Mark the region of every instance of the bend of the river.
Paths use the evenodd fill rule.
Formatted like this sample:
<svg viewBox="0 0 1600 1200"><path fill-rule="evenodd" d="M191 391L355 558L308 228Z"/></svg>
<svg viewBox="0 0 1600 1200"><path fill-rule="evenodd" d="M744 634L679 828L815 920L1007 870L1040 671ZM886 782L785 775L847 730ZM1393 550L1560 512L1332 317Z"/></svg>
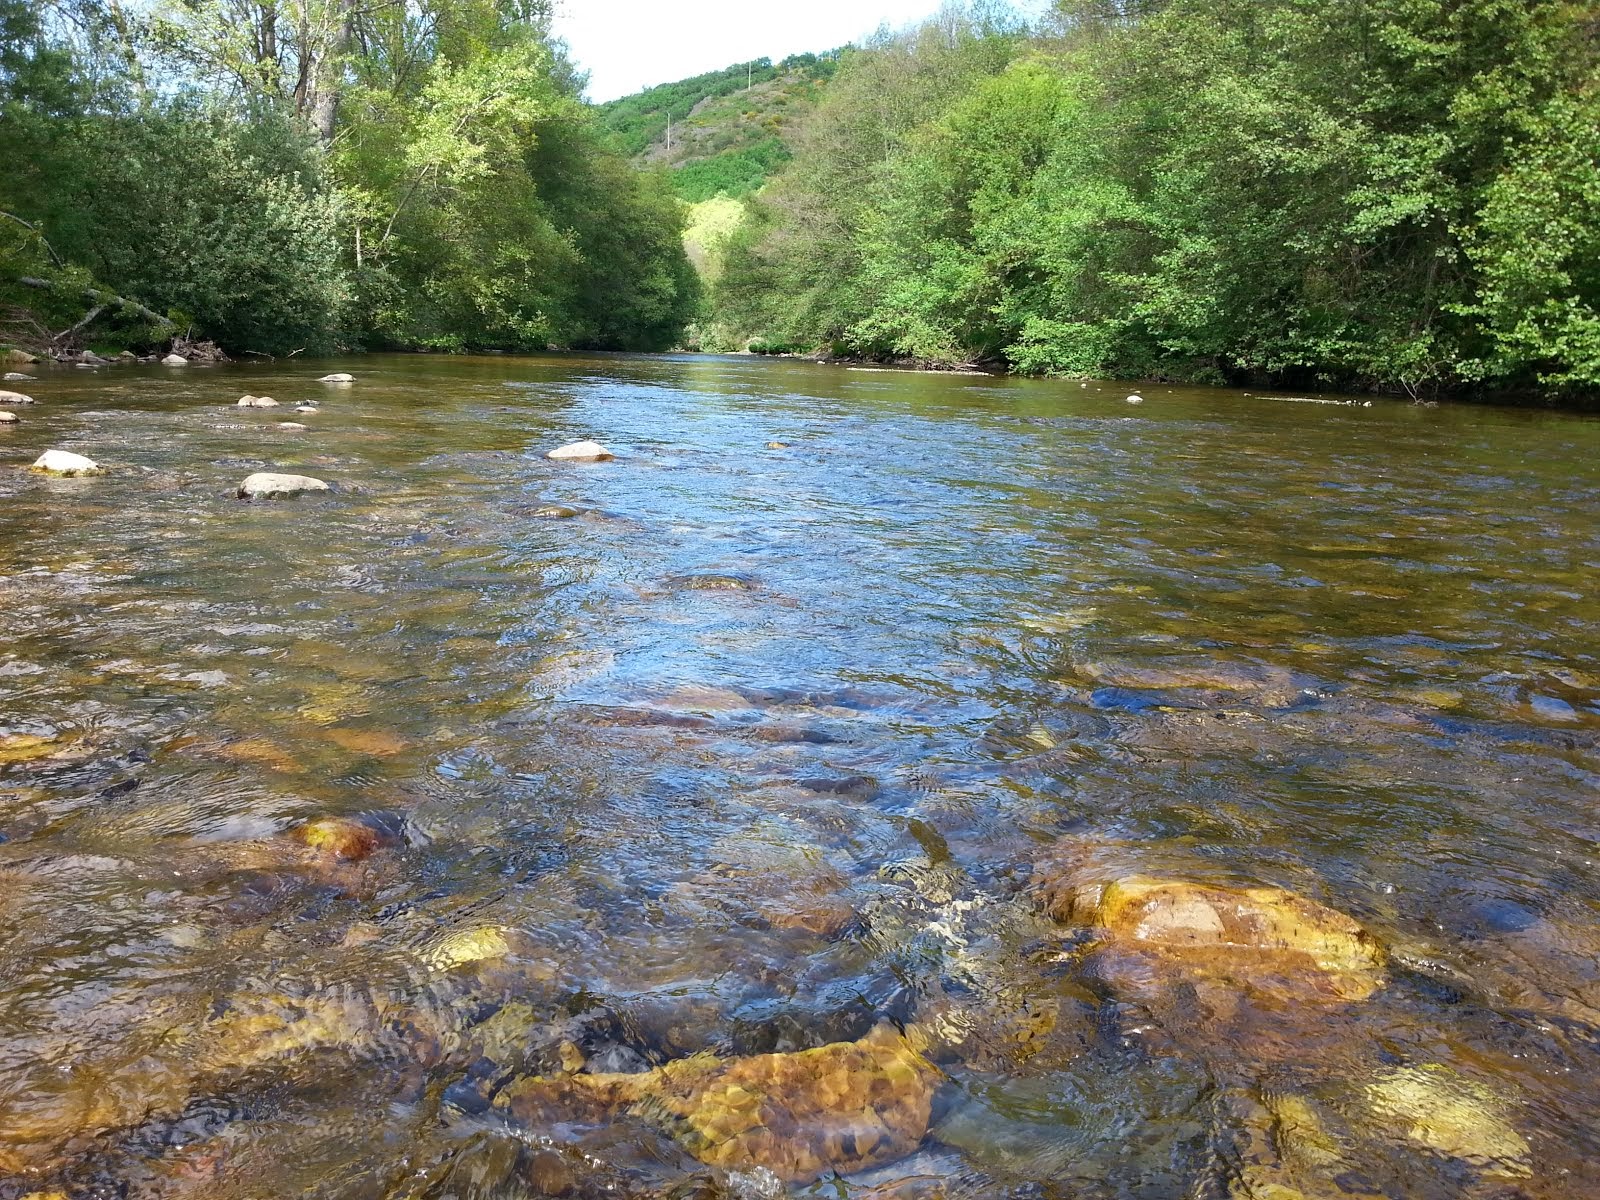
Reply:
<svg viewBox="0 0 1600 1200"><path fill-rule="evenodd" d="M1304 1200L1592 1198L1600 1187L1600 420L1569 415L1149 387L1132 406L1126 388L706 357L371 358L332 363L38 371L0 445L0 1197L759 1197ZM261 469L317 476L334 490L289 501L239 501L239 481ZM61 479L27 470L47 448L90 455L105 474ZM609 462L552 462L547 450L591 437L616 452ZM278 409L237 408L241 393L275 396Z"/></svg>

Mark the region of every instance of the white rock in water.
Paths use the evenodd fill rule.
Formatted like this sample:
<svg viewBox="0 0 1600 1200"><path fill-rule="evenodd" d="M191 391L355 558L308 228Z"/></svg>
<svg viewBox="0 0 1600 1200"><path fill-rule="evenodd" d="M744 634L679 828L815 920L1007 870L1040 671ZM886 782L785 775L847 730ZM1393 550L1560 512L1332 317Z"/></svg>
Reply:
<svg viewBox="0 0 1600 1200"><path fill-rule="evenodd" d="M46 473L67 476L90 475L103 473L103 468L89 458L69 452L58 450L47 450L33 465L32 470Z"/></svg>
<svg viewBox="0 0 1600 1200"><path fill-rule="evenodd" d="M32 404L36 402L33 397L8 390L0 390L0 403L11 405Z"/></svg>
<svg viewBox="0 0 1600 1200"><path fill-rule="evenodd" d="M548 452L545 457L554 460L594 461L610 460L615 457L611 452L597 442L586 440L565 445Z"/></svg>
<svg viewBox="0 0 1600 1200"><path fill-rule="evenodd" d="M301 404L294 409L295 413L312 414L318 413L319 409L313 405L307 404Z"/></svg>
<svg viewBox="0 0 1600 1200"><path fill-rule="evenodd" d="M0 425L19 424L21 419L15 414L8 411L0 410Z"/></svg>
<svg viewBox="0 0 1600 1200"><path fill-rule="evenodd" d="M31 381L38 378L27 374L16 372L5 372L0 378L6 381Z"/></svg>
<svg viewBox="0 0 1600 1200"><path fill-rule="evenodd" d="M161 360L164 365L188 365L188 360L182 356L175 353L170 353Z"/></svg>
<svg viewBox="0 0 1600 1200"><path fill-rule="evenodd" d="M291 431L298 430L304 430L308 427L302 423L290 421L280 421L277 426L278 428Z"/></svg>
<svg viewBox="0 0 1600 1200"><path fill-rule="evenodd" d="M1133 394L1126 397L1126 403L1133 404L1138 404L1143 403L1143 397L1136 394Z"/></svg>
<svg viewBox="0 0 1600 1200"><path fill-rule="evenodd" d="M353 375L346 373L333 373L322 377L317 382L330 383L353 383L355 380Z"/></svg>
<svg viewBox="0 0 1600 1200"><path fill-rule="evenodd" d="M237 406L245 407L266 408L275 407L280 404L275 399L265 396L259 397L246 395L237 402Z"/></svg>
<svg viewBox="0 0 1600 1200"><path fill-rule="evenodd" d="M326 482L312 477L268 472L258 472L247 477L239 487L237 495L242 499L264 498L268 499L292 496L307 491L326 491L331 490Z"/></svg>

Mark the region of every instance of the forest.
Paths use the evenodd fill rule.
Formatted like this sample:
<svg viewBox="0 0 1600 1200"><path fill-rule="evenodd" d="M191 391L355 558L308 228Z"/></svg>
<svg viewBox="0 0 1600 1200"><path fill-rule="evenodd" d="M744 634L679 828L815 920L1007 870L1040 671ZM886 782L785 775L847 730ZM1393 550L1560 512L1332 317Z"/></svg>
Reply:
<svg viewBox="0 0 1600 1200"><path fill-rule="evenodd" d="M917 29L877 36L846 56L816 108L791 138L791 156L713 255L720 268L702 327L707 341L943 364L974 363L1039 374L1361 388L1418 396L1452 394L1589 403L1600 386L1600 22L1592 6L1557 0L1066 0L1031 27L1004 8L949 9Z"/></svg>
<svg viewBox="0 0 1600 1200"><path fill-rule="evenodd" d="M666 349L696 309L700 285L681 248L682 210L661 174L634 169L582 99L583 77L550 36L546 0L428 0L400 5L363 5L351 0L166 0L132 9L113 0L0 0L0 268L0 342L48 350L77 345L143 349L179 338L213 340L231 355L278 355L358 348L542 350L551 347Z"/></svg>
<svg viewBox="0 0 1600 1200"><path fill-rule="evenodd" d="M990 0L947 7L918 27L879 32L844 50L743 63L595 107L583 99L585 76L550 30L549 0L428 0L393 6L342 0L159 0L132 9L113 0L0 1L0 344L150 348L176 338L213 340L234 355L346 349L755 349L1054 375L1339 388L1590 404L1600 391L1600 21L1592 6L1560 0L1062 0L1031 21Z"/></svg>

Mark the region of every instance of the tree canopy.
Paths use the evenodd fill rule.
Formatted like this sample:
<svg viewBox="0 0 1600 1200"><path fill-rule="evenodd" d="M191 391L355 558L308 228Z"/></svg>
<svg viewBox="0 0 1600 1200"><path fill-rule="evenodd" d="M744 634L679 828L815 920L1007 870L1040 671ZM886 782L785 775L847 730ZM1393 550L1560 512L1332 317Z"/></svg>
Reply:
<svg viewBox="0 0 1600 1200"><path fill-rule="evenodd" d="M1584 397L1600 386L1600 90L1594 10L1565 0L1263 0L1220 4L1210 0L1064 0L1047 21L1026 31L1000 11L952 8L918 29L880 38L847 57L776 180L752 203L748 221L729 246L715 297L717 320L764 339L872 356L1001 363L1039 373L1318 383L1422 393L1446 390Z"/></svg>
<svg viewBox="0 0 1600 1200"><path fill-rule="evenodd" d="M665 348L695 310L699 287L681 247L682 215L663 178L627 165L580 98L582 79L552 39L544 0L436 0L366 7L351 0L164 0L134 13L112 0L0 1L0 152L13 167L1 181L0 337L35 340L82 319L85 290L131 298L139 307L108 307L75 336L134 345L167 332L150 325L151 312L231 350L274 354L346 346L533 349L547 346Z"/></svg>

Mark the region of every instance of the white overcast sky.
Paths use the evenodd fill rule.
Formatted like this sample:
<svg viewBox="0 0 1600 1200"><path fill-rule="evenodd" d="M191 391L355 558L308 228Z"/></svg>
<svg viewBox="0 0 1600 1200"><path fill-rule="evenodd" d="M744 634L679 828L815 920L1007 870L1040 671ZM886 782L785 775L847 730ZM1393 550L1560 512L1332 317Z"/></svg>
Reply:
<svg viewBox="0 0 1600 1200"><path fill-rule="evenodd" d="M648 87L765 56L777 60L794 53L826 50L862 38L883 23L898 27L927 16L938 8L940 0L754 0L558 0L555 33L566 40L578 65L590 73L588 97L598 103Z"/></svg>

